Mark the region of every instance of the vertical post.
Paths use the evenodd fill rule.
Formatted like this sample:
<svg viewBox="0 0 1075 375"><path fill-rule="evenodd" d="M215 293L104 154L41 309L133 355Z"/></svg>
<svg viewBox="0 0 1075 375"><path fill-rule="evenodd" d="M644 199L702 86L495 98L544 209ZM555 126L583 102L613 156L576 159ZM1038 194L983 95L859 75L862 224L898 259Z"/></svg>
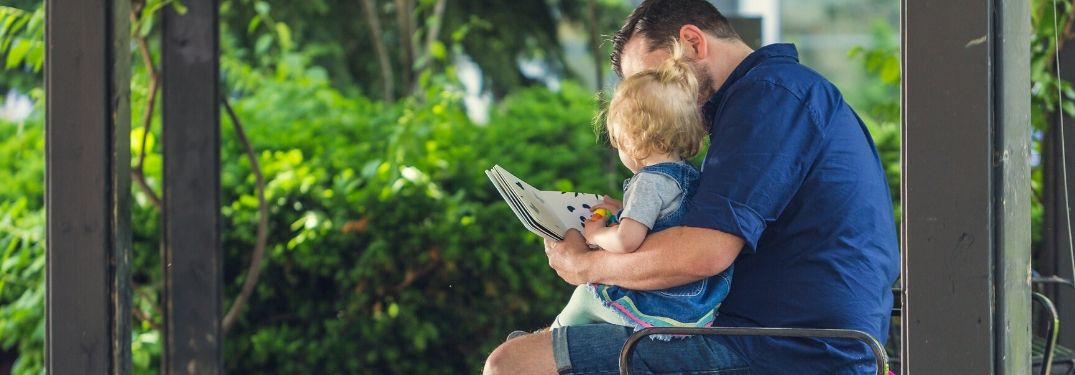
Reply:
<svg viewBox="0 0 1075 375"><path fill-rule="evenodd" d="M902 223L904 304L902 331L903 374L924 373L1024 373L1030 368L1029 225L1029 9L1026 2L1004 2L1000 0L956 0L937 2L907 0L902 3L903 65L903 219Z"/></svg>
<svg viewBox="0 0 1075 375"><path fill-rule="evenodd" d="M48 0L46 4L46 221L47 238L46 366L48 374L130 374L130 292L128 267L130 256L130 195L129 102L130 66L128 0L91 0L72 2Z"/></svg>
<svg viewBox="0 0 1075 375"><path fill-rule="evenodd" d="M165 10L163 18L162 67L163 89L162 93L164 172L164 255L164 342L162 366L164 374L221 374L222 260L219 229L219 139L218 52L218 6L216 0L184 0L187 12L180 16L171 5Z"/></svg>
<svg viewBox="0 0 1075 375"><path fill-rule="evenodd" d="M996 368L999 374L1023 374L1031 368L1031 295L1030 291L1031 227L1030 205L1032 197L1030 159L1030 35L1031 25L1029 1L1013 1L993 0L992 65L993 98L992 131L994 149L990 160L993 172L993 207L995 279L996 305L995 343L997 352Z"/></svg>

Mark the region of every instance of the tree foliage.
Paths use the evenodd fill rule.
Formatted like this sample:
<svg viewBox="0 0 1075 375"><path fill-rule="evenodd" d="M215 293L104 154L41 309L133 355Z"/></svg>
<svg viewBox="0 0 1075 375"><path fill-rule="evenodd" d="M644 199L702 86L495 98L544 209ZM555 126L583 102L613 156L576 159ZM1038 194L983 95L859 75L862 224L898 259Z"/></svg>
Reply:
<svg viewBox="0 0 1075 375"><path fill-rule="evenodd" d="M894 202L895 220L898 224L901 214L900 175L901 171L900 156L901 141L900 136L900 110L899 93L901 78L899 48L893 30L885 23L875 23L870 48L858 47L851 49L848 53L850 57L860 59L863 69L868 73L869 81L858 97L847 98L855 107L868 128L878 150L880 158L885 169L889 190Z"/></svg>
<svg viewBox="0 0 1075 375"><path fill-rule="evenodd" d="M536 60L561 77L569 78L573 74L566 70L559 42L559 21L588 22L583 1L535 0L500 1L494 0L447 0L442 16L435 13L438 0L373 0L376 15L381 27L382 42L391 48L388 55L394 74L395 97L401 97L411 93L423 67L429 67L429 59L439 58L447 65L456 53L468 56L482 69L486 86L498 98L521 86L528 86L536 82L522 71L520 60ZM311 63L326 68L338 88L358 87L369 96L382 99L383 77L370 36L370 26L364 15L360 0L314 0L298 2L270 2L262 0L231 0L223 2L221 16L225 31L235 37L231 47L244 62L255 66L270 64L278 57L270 52L291 45L301 45L312 57ZM601 30L612 30L629 10L620 1L597 1ZM430 39L429 32L439 23L439 32ZM282 38L293 42L273 44L272 40ZM404 18L399 15L401 9L410 10ZM401 20L410 20L414 24L401 26ZM407 59L406 50L413 50L413 58ZM414 78L405 83L407 75Z"/></svg>
<svg viewBox="0 0 1075 375"><path fill-rule="evenodd" d="M26 91L42 82L36 73L41 71L44 61L44 10L42 6L21 8L9 6L0 6L0 56L4 57L1 61L3 70L21 72L23 74L8 74L0 75L0 88L11 87Z"/></svg>

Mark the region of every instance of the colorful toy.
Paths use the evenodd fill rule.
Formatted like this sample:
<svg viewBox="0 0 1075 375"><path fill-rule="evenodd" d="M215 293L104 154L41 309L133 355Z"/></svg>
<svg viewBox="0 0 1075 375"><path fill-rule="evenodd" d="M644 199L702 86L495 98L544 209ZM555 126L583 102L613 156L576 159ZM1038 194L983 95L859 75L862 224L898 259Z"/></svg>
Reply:
<svg viewBox="0 0 1075 375"><path fill-rule="evenodd" d="M597 221L605 217L610 217L611 213L606 209L602 208L598 208L593 211L591 216L590 221Z"/></svg>
<svg viewBox="0 0 1075 375"><path fill-rule="evenodd" d="M618 222L617 218L608 210L604 208L598 208L593 211L591 216L590 221L597 221L603 218L608 218L607 226L611 226L617 224Z"/></svg>

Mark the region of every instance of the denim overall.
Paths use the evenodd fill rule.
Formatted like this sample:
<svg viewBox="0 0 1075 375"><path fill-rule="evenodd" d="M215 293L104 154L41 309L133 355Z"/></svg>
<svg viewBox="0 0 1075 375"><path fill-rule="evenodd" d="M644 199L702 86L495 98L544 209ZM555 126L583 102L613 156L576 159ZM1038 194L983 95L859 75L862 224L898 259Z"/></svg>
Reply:
<svg viewBox="0 0 1075 375"><path fill-rule="evenodd" d="M711 326L716 315L716 309L729 292L733 269L730 267L720 274L687 284L666 289L653 291L637 291L604 284L590 284L593 291L605 306L610 308L623 318L625 323L639 329L649 327L704 327ZM677 182L681 190L686 193L681 195L678 209L657 219L650 233L677 226L689 208L690 199L696 190L699 173L695 167L686 162L665 162L641 168L638 173L653 173L666 176ZM631 179L624 181L625 191Z"/></svg>

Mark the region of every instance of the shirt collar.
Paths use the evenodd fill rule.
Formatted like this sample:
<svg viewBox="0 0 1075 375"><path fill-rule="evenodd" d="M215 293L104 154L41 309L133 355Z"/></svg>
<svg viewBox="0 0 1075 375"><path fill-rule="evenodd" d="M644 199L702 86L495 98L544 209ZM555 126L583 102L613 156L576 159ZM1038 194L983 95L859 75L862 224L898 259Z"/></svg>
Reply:
<svg viewBox="0 0 1075 375"><path fill-rule="evenodd" d="M707 100L702 109L706 124L710 127L728 89L732 86L754 68L772 58L786 57L798 62L798 54L794 44L779 43L769 45L761 48L748 55L732 72L719 89Z"/></svg>

